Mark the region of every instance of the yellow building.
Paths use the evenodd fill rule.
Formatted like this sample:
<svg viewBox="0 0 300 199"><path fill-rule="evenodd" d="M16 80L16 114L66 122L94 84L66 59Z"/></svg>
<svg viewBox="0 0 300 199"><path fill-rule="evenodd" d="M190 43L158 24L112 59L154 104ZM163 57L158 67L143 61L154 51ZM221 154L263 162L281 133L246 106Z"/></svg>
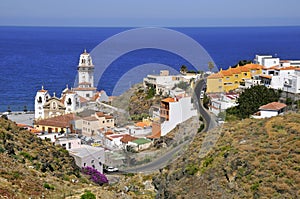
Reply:
<svg viewBox="0 0 300 199"><path fill-rule="evenodd" d="M263 66L256 64L247 64L243 66L238 66L235 68L228 67L230 68L226 70L221 70L217 73L210 75L207 79L207 93L230 92L228 91L230 91L238 88L242 82L243 83L246 79L251 79L252 77L253 76L261 74Z"/></svg>
<svg viewBox="0 0 300 199"><path fill-rule="evenodd" d="M66 115L62 115L50 118L39 120L35 122L34 127L34 128L43 132L53 133L66 132L68 127L69 132L73 133L74 131L72 123L73 119L74 121L76 117L74 114L64 114Z"/></svg>

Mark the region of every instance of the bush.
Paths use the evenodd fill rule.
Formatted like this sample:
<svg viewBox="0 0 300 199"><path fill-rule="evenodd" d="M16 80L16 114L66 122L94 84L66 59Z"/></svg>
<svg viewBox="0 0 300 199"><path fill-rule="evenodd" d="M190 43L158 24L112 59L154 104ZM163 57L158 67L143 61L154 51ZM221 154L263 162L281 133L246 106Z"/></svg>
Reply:
<svg viewBox="0 0 300 199"><path fill-rule="evenodd" d="M47 184L49 183L44 183L44 186L43 184L44 188L52 190L54 190L54 186L52 185Z"/></svg>
<svg viewBox="0 0 300 199"><path fill-rule="evenodd" d="M90 192L92 191L87 191L82 195L81 195L80 199L96 199L96 196L92 193Z"/></svg>
<svg viewBox="0 0 300 199"><path fill-rule="evenodd" d="M89 175L90 179L91 180L95 183L101 185L106 184L104 183L108 183L108 180L105 175L101 173L97 170L91 167L83 167L82 169L82 173L88 175Z"/></svg>
<svg viewBox="0 0 300 199"><path fill-rule="evenodd" d="M192 175L196 174L198 171L199 170L197 166L190 164L186 166L185 170L187 174Z"/></svg>

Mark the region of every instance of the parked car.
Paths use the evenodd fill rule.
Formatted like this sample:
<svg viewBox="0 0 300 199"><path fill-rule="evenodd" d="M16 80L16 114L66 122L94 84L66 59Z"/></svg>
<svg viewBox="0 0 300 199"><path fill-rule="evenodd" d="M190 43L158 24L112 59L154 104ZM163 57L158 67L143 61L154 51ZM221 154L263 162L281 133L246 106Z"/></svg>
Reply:
<svg viewBox="0 0 300 199"><path fill-rule="evenodd" d="M108 167L107 170L109 172L117 172L118 170L118 168L112 167Z"/></svg>

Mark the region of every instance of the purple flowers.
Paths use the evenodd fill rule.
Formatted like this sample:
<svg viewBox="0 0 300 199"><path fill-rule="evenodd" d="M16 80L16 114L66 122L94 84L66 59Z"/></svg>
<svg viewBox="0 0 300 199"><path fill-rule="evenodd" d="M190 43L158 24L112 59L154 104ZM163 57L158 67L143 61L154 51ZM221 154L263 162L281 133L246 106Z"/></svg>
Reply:
<svg viewBox="0 0 300 199"><path fill-rule="evenodd" d="M104 183L108 183L108 180L105 175L101 173L97 170L92 167L82 167L82 173L90 176L90 179L94 182L100 185L103 185Z"/></svg>

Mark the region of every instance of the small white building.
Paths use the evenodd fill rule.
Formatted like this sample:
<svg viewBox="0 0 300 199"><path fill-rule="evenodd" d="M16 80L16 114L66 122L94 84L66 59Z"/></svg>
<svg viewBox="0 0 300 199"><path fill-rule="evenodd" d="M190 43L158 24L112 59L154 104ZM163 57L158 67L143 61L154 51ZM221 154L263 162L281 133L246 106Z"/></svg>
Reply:
<svg viewBox="0 0 300 199"><path fill-rule="evenodd" d="M227 111L225 110L227 109L238 105L237 102L236 102L239 96L238 94L234 94L228 93L225 94L221 93L222 94L217 94L209 95L209 96L211 100L211 106L210 104L209 109L213 114L217 115L221 112Z"/></svg>
<svg viewBox="0 0 300 199"><path fill-rule="evenodd" d="M264 105L260 107L258 112L251 116L256 119L264 118L268 118L279 115L283 114L285 112L286 104L277 102L271 102L271 103Z"/></svg>
<svg viewBox="0 0 300 199"><path fill-rule="evenodd" d="M64 136L63 134L59 133L50 133L44 132L38 135L38 137L42 139L50 139L50 141L54 143L56 140L57 139Z"/></svg>
<svg viewBox="0 0 300 199"><path fill-rule="evenodd" d="M60 145L66 149L69 150L77 148L80 148L81 146L81 140L76 136L70 135L68 136L60 137L56 139L55 144L56 145Z"/></svg>
<svg viewBox="0 0 300 199"><path fill-rule="evenodd" d="M80 168L90 166L88 167L92 167L96 169L101 173L103 173L103 165L105 162L105 153L103 148L99 147L94 147L87 145L81 145L80 147L71 149L69 151L70 155L74 157L76 164L76 165L80 167Z"/></svg>
<svg viewBox="0 0 300 199"><path fill-rule="evenodd" d="M259 64L260 65L265 66L267 68L275 66L279 66L280 64L280 60L279 58L275 58L271 56L273 55L256 55L255 59L255 63Z"/></svg>

